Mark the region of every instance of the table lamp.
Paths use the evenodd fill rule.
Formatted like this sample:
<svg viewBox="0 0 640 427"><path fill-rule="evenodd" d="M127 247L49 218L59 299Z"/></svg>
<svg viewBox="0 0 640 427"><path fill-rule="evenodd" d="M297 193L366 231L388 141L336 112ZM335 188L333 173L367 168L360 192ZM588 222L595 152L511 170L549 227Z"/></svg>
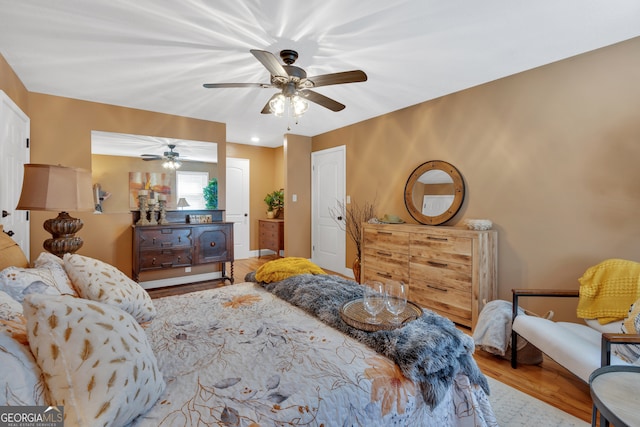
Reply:
<svg viewBox="0 0 640 427"><path fill-rule="evenodd" d="M53 235L51 239L44 240L43 247L48 251L60 257L67 253L75 253L83 244L82 239L74 235L84 226L82 220L70 216L66 211L93 211L95 207L93 200L92 180L90 172L84 169L42 164L25 164L22 191L16 210L59 211L59 215L55 218L49 219L44 222L44 229Z"/></svg>
<svg viewBox="0 0 640 427"><path fill-rule="evenodd" d="M190 205L186 200L185 198L179 198L179 199L177 203L177 207L178 207L182 210L184 210L184 206L185 207L191 206Z"/></svg>

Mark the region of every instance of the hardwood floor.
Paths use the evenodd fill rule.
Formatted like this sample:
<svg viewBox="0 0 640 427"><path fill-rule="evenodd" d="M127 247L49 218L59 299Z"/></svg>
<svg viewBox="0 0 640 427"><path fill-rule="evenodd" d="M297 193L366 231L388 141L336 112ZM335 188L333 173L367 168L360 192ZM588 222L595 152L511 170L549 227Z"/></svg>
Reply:
<svg viewBox="0 0 640 427"><path fill-rule="evenodd" d="M494 356L478 349L474 356L481 369L485 374L564 411L587 422L591 420L592 401L590 396L588 384L583 382L561 366L546 357L541 365L519 365L517 369L512 369L509 361ZM156 298L213 288L226 285L219 282L205 282L148 290L151 297ZM273 256L267 256L260 258L252 258L235 261L235 283L242 283L246 274L257 269L262 264L277 257ZM464 333L471 334L470 329L459 327Z"/></svg>

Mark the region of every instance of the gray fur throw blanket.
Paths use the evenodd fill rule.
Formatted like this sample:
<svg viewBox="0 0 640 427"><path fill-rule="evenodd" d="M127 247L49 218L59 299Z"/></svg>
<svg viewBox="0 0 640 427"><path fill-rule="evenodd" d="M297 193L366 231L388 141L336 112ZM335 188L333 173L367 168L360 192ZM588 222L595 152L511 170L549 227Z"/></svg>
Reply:
<svg viewBox="0 0 640 427"><path fill-rule="evenodd" d="M319 275L303 274L272 283L260 283L264 288L278 297L302 309L332 327L367 345L379 353L393 360L400 368L405 376L419 385L424 401L432 408L438 405L458 373L465 373L469 378L471 383L481 386L488 395L489 387L486 379L481 372L472 356L474 349L474 342L472 338L458 330L452 321L429 310L424 309L421 317L397 329L372 332L363 331L350 326L341 319L339 310L344 303L363 296L362 286L355 282L333 275ZM245 277L246 281L256 282L254 273L250 273Z"/></svg>

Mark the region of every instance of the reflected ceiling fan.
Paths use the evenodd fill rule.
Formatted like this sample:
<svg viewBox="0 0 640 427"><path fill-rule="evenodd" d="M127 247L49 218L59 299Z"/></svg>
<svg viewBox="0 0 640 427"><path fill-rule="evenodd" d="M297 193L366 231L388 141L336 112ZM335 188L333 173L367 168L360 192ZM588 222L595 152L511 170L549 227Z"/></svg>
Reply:
<svg viewBox="0 0 640 427"><path fill-rule="evenodd" d="M361 70L348 71L308 77L304 69L293 65L299 54L293 50L288 49L280 51L280 56L285 65L281 64L271 52L259 50L249 50L256 57L269 72L271 76L270 83L209 83L202 85L206 88L234 88L249 87L272 88L280 89L280 91L271 97L262 110L261 114L268 114L272 113L279 116L283 115L288 106L294 117L304 114L308 107L308 100L335 112L343 110L345 105L310 89L324 86L367 81L367 75Z"/></svg>
<svg viewBox="0 0 640 427"><path fill-rule="evenodd" d="M176 144L168 144L169 151L165 151L163 155L149 154L142 154L141 156L144 161L164 160L163 167L169 169L178 169L183 164L179 159L179 153L174 151L174 148L176 148Z"/></svg>

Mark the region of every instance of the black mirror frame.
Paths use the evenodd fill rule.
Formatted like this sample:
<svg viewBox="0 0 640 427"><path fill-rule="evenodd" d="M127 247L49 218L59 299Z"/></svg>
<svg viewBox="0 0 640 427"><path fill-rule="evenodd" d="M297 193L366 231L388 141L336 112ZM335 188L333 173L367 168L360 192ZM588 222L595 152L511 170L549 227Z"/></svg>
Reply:
<svg viewBox="0 0 640 427"><path fill-rule="evenodd" d="M407 181L404 192L404 199L406 208L412 217L421 224L430 225L439 225L445 223L455 216L461 207L464 199L465 191L464 181L459 171L452 165L444 161L435 160L423 163L412 172ZM450 207L443 213L437 216L429 216L422 214L421 209L417 208L413 203L413 189L418 180L422 175L431 170L441 170L445 172L452 178L454 186L454 199Z"/></svg>

